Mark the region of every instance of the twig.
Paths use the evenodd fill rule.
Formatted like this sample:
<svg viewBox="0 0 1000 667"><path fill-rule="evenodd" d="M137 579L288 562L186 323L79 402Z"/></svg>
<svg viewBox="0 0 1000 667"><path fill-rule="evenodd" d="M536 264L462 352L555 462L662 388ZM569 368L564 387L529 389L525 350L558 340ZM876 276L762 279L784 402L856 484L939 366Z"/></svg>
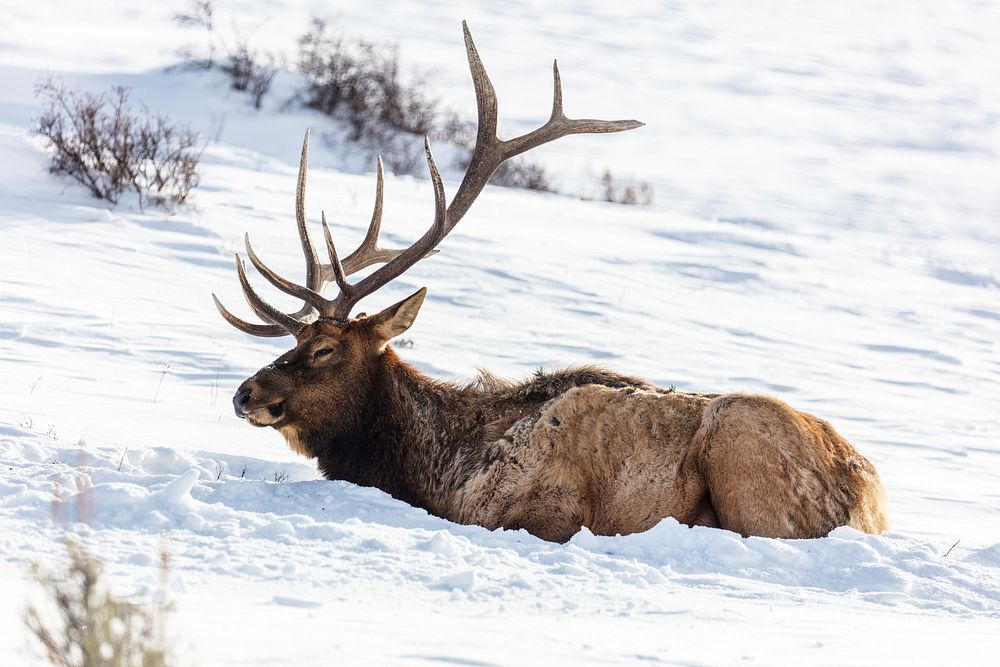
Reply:
<svg viewBox="0 0 1000 667"><path fill-rule="evenodd" d="M959 538L943 555L943 557L947 557L955 547L959 544L960 540Z"/></svg>
<svg viewBox="0 0 1000 667"><path fill-rule="evenodd" d="M215 377L211 388L210 399L211 407L215 409L218 395L219 378L220 379L222 363L226 353L226 350L220 356L217 365Z"/></svg>
<svg viewBox="0 0 1000 667"><path fill-rule="evenodd" d="M128 452L128 448L126 447L121 457L117 468L117 472L121 471L123 465L124 459Z"/></svg>
<svg viewBox="0 0 1000 667"><path fill-rule="evenodd" d="M169 364L165 364L164 368L161 372L159 381L157 387L156 391L153 398L153 403L157 402L159 393L165 376L170 370L171 368Z"/></svg>

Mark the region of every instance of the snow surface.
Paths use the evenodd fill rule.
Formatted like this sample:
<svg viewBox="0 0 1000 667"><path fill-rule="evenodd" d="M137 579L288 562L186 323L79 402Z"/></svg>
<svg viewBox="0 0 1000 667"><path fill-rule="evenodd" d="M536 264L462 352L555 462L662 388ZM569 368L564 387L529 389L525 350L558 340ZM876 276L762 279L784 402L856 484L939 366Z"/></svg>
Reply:
<svg viewBox="0 0 1000 667"><path fill-rule="evenodd" d="M66 531L82 535L125 594L156 590L161 547L171 552L176 634L190 665L665 663L672 664L992 664L1000 648L1000 254L1000 9L980 2L473 3L216 1L220 32L239 30L294 59L294 41L314 14L337 17L346 31L399 43L404 61L431 70L432 91L453 108L474 114L458 21L467 18L498 91L503 128L512 134L542 122L549 107L549 60L559 57L570 115L641 118L648 126L624 135L568 138L536 152L567 194L591 193L603 169L652 183L656 205L636 208L490 188L434 256L369 301L377 309L426 284L430 294L401 354L431 375L465 378L479 367L521 378L536 368L595 362L687 390L768 392L829 420L877 465L888 491L892 532L874 538L843 528L821 540L769 540L665 522L644 534L609 539L582 532L562 546L524 534L449 524L373 490L323 480L272 431L251 429L232 415L229 397L241 380L284 350L288 341L252 339L223 323L208 294L242 308L231 256L248 230L265 259L288 276L302 273L291 211L297 153L303 130L334 130L329 120L286 104L298 79L285 71L259 113L218 74L176 69L178 46L197 44L197 34L169 22L188 3L4 2L0 4L0 581L0 666L29 663L20 616L29 593L28 564L59 562ZM126 83L135 99L211 135L193 205L173 215L121 205L111 208L46 172L46 155L26 128L39 110L32 86L48 74L93 91ZM370 166L348 149L313 143L309 215L330 214L345 247L362 236L375 190ZM388 177L384 236L395 245L415 239L430 222L432 199L426 180Z"/></svg>

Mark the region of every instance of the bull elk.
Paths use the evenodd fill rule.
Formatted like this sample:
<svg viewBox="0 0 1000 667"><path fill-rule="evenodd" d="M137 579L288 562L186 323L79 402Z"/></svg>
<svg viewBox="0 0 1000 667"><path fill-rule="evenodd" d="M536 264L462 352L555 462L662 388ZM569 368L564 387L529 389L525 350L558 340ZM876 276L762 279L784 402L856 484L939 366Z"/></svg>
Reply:
<svg viewBox="0 0 1000 667"><path fill-rule="evenodd" d="M882 485L874 467L826 422L770 397L746 394L706 394L660 389L644 380L593 367L569 369L513 384L486 374L466 385L435 380L403 361L387 343L412 325L426 294L425 288L376 314L350 316L357 303L431 253L463 217L502 161L569 134L617 132L642 126L638 121L573 120L564 115L559 70L554 64L554 98L550 119L537 130L506 141L497 137L497 98L465 23L464 38L478 106L478 134L471 162L454 198L447 207L443 184L425 138L425 151L435 198L434 220L427 232L407 249L383 249L378 242L382 211L383 171L379 160L374 212L364 241L341 261L324 214L322 224L329 263L322 263L311 241L304 214L308 133L303 144L296 189L296 221L307 268L304 286L286 280L265 265L246 241L247 256L262 276L280 290L305 302L299 311L289 315L263 301L249 284L242 260L236 256L237 275L249 305L266 324L242 321L215 299L218 310L236 328L257 336L295 336L296 346L243 382L234 396L235 412L252 425L277 429L296 452L316 459L324 477L372 486L448 520L491 528L522 529L547 540L566 541L584 525L598 535L627 534L646 530L667 516L687 524L719 527L747 535L795 538L820 537L841 524L874 534L887 528ZM383 265L359 281L350 283L348 276L374 264ZM321 294L331 281L340 292L331 300Z"/></svg>

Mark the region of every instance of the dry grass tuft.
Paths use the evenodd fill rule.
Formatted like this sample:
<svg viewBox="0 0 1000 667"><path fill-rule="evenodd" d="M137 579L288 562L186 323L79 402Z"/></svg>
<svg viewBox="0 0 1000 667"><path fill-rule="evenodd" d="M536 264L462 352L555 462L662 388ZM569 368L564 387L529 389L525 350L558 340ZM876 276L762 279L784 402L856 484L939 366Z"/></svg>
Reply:
<svg viewBox="0 0 1000 667"><path fill-rule="evenodd" d="M145 605L120 598L109 591L101 563L78 544L67 542L70 563L64 572L54 573L35 568L35 577L46 594L48 603L43 611L31 604L27 609L25 619L28 629L40 645L49 663L58 667L166 667L172 663L164 629L165 621L170 609L168 604ZM161 559L164 576L169 566L169 559L165 554Z"/></svg>

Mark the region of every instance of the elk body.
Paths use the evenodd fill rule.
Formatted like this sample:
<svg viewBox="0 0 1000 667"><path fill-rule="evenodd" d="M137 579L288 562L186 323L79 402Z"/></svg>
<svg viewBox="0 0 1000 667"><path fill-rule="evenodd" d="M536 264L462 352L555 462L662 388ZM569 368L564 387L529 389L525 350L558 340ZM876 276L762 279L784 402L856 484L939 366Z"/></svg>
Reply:
<svg viewBox="0 0 1000 667"><path fill-rule="evenodd" d="M248 258L270 283L305 302L298 312L288 315L263 302L250 285L239 256L237 273L250 306L267 324L251 324L233 315L216 299L219 312L238 329L259 336L294 335L297 345L243 383L233 399L236 413L253 425L275 427L295 451L316 459L323 476L375 487L431 513L461 523L526 530L544 539L566 541L584 525L598 535L626 534L646 530L669 515L686 524L722 527L746 535L797 538L822 536L841 524L874 534L887 528L883 490L875 468L826 422L769 397L743 394L703 394L661 389L642 380L590 366L537 376L519 384L484 375L466 386L432 379L400 359L387 343L410 327L423 301L425 289L372 316L350 314L355 304L429 254L461 219L501 161L567 134L623 131L642 125L635 121L573 120L563 115L560 76L556 67L551 120L531 133L504 142L496 137L496 95L465 26L466 46L479 109L478 141L468 171L451 204L446 206L443 186L428 146L426 153L435 195L435 220L425 235L404 251L378 247L384 177L378 164L375 211L363 244L341 262L324 216L323 227L330 264L321 263L309 237L304 210L308 134L302 148L296 198L296 219L307 266L305 286L289 282L269 269L246 243ZM346 277L372 264L384 264L357 283ZM334 299L322 297L323 288L332 281L340 290Z"/></svg>

